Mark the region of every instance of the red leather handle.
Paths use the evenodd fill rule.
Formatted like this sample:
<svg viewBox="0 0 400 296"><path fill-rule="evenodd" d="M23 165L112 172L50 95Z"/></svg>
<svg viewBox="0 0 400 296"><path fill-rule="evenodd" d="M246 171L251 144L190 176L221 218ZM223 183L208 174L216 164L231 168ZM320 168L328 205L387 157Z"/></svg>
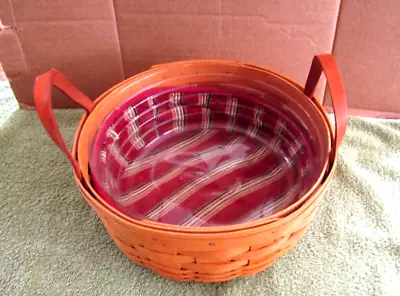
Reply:
<svg viewBox="0 0 400 296"><path fill-rule="evenodd" d="M34 101L38 115L44 127L49 135L55 143L68 158L69 159L78 178L81 178L81 172L78 163L71 154L61 134L53 110L51 100L51 90L53 85L58 88L89 113L93 108L94 104L92 100L76 88L62 73L55 69L53 69L37 77L34 86Z"/></svg>
<svg viewBox="0 0 400 296"><path fill-rule="evenodd" d="M338 149L344 137L347 128L348 118L347 100L340 72L332 55L328 54L320 55L314 57L311 65L304 92L308 97L312 98L318 82L323 71L326 77L331 95L333 109L335 117L335 144L336 150Z"/></svg>

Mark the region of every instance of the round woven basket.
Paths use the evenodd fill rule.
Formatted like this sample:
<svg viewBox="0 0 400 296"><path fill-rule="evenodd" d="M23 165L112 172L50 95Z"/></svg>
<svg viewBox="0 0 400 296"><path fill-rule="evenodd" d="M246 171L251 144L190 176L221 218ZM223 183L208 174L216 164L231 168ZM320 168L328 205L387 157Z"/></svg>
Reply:
<svg viewBox="0 0 400 296"><path fill-rule="evenodd" d="M347 104L343 84L333 56L327 55L314 56L305 87L283 76L266 69L252 65L229 61L186 61L154 66L149 70L126 80L110 89L93 102L75 87L58 71L54 69L37 77L34 92L34 99L39 117L48 133L53 140L69 159L72 165L76 182L84 198L101 219L107 231L121 251L139 265L150 268L156 273L166 278L182 281L193 281L212 282L229 280L236 277L254 274L265 269L290 250L304 235L316 210L317 205L332 177L336 162L337 152L346 130L347 122ZM316 125L313 133L327 139L324 156L324 168L311 188L294 203L271 215L252 221L225 226L193 227L167 224L155 221L134 219L108 202L93 183L89 162L92 145L101 124L112 111L128 98L156 83L159 87L169 87L177 83L191 83L192 80L184 81L189 73L202 73L241 73L252 78L263 79L270 84L257 84L257 88L269 93L277 92L285 98L284 105L303 122L309 126ZM86 110L86 114L82 118L75 135L72 152L67 147L60 133L51 105L51 86L57 87ZM323 71L326 76L331 95L335 118L333 127L325 111L313 94ZM253 80L242 82L227 75L223 78L225 83L238 86L248 86ZM209 82L217 79L221 80L223 76L201 75L195 81Z"/></svg>

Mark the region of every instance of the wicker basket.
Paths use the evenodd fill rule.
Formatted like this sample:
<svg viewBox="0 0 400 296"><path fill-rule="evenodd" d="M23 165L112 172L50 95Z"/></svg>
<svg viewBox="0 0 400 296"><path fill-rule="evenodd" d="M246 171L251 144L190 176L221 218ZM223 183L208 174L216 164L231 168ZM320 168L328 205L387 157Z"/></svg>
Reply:
<svg viewBox="0 0 400 296"><path fill-rule="evenodd" d="M206 282L225 281L236 277L254 274L267 268L288 251L302 238L315 212L316 207L332 177L336 162L337 151L346 131L347 121L347 103L341 78L335 62L331 55L322 55L314 57L305 88L287 78L268 70L255 66L241 63L225 61L189 61L156 66L115 86L93 102L78 90L57 70L52 70L38 77L35 86L35 102L39 116L49 135L70 160L74 170L75 180L85 199L101 219L107 231L121 251L138 264L149 268L158 274L166 278L183 281L201 281ZM183 227L145 220L136 220L126 215L105 201L94 188L91 182L88 151L89 143L94 140L96 129L109 112L119 104L126 95L123 91L133 91L142 87L141 82L147 77L154 77L164 69L171 70L183 65L194 65L198 68L217 67L237 67L274 77L282 91L292 92L292 98L298 99L299 109L306 105L310 118L301 119L320 122L315 117L320 115L323 121L317 129L319 133L325 133L329 141L329 153L326 160L326 168L309 192L292 205L270 216L250 222L228 226L204 227ZM87 114L83 116L75 136L72 154L68 149L63 140L57 125L51 106L51 85L57 87L86 110ZM330 88L335 118L335 125L333 130L324 109L313 96L314 91L323 70Z"/></svg>

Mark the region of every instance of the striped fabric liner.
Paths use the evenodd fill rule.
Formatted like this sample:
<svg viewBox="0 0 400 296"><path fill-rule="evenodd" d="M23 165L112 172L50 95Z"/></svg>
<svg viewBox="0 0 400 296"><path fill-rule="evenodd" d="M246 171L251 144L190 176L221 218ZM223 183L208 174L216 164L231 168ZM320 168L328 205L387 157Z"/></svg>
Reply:
<svg viewBox="0 0 400 296"><path fill-rule="evenodd" d="M136 107L130 107L125 112L124 116L125 120L129 123L129 129L128 127L129 135L129 139L131 144L138 150L144 147L145 143L142 137L141 138L140 127L137 119L138 115Z"/></svg>
<svg viewBox="0 0 400 296"><path fill-rule="evenodd" d="M140 126L138 122L139 115L136 107L130 107L124 112L123 117L128 127L129 138L130 142L135 149L138 150L142 149L146 144L143 139L141 135ZM155 98L151 96L147 100L148 106L153 110L154 126L157 136L158 134L158 124L157 119L159 113ZM125 167L129 162L121 151L117 143L113 148L113 155L115 159L125 159L119 163ZM119 140L119 136L111 126L107 132L107 136L113 140L113 142L117 142ZM105 163L107 159L107 154L105 154L102 162ZM179 99L179 94L176 94L175 97Z"/></svg>
<svg viewBox="0 0 400 296"><path fill-rule="evenodd" d="M211 127L211 111L209 108L211 99L211 95L206 93L199 93L198 98L199 96L199 100L198 105L202 107L202 121L201 128L203 129L207 129Z"/></svg>
<svg viewBox="0 0 400 296"><path fill-rule="evenodd" d="M271 215L276 213L290 205L295 197L298 193L300 185L295 184L285 192L276 198L277 199L270 200L263 205L259 210L252 212L242 221L244 222L251 221Z"/></svg>
<svg viewBox="0 0 400 296"><path fill-rule="evenodd" d="M252 193L264 187L277 179L284 173L287 166L281 164L276 167L270 172L263 176L250 180L232 188L223 194L217 197L194 213L192 217L183 222L182 225L187 226L201 226L204 224L220 211L235 202L239 199Z"/></svg>
<svg viewBox="0 0 400 296"><path fill-rule="evenodd" d="M297 140L295 140L291 146L289 148L289 152L290 158L288 159L288 163L291 168L296 162L297 157L301 152L304 147L303 143L301 141ZM305 167L304 169L306 169Z"/></svg>
<svg viewBox="0 0 400 296"><path fill-rule="evenodd" d="M128 162L120 151L119 147L116 142L108 145L108 149L109 155L111 155L119 164L123 166L123 167L128 165Z"/></svg>
<svg viewBox="0 0 400 296"><path fill-rule="evenodd" d="M299 140L295 140L293 145L289 148L289 152L291 157L295 157L295 156L300 150L303 147L303 143Z"/></svg>
<svg viewBox="0 0 400 296"><path fill-rule="evenodd" d="M199 133L193 136L178 144L161 151L157 153L153 154L148 157L136 160L136 161L126 166L125 170L123 175L124 177L133 175L138 173L148 168L157 160L159 161L168 159L172 155L181 152L185 149L196 146L208 140L214 136L219 132L215 130L206 129L208 130L203 130Z"/></svg>
<svg viewBox="0 0 400 296"><path fill-rule="evenodd" d="M184 164L155 179L151 182L145 184L137 188L126 194L122 195L118 202L126 206L131 205L136 202L152 193L152 191L158 187L162 184L169 181L178 176L183 172L190 166L195 166L201 162L205 162L219 154L227 153L237 145L243 142L245 138L241 137L235 137L230 140L226 145L221 145L208 150L200 154L198 154L186 160Z"/></svg>
<svg viewBox="0 0 400 296"><path fill-rule="evenodd" d="M137 166L141 163L150 161L149 157L154 157L160 153L166 153L168 152L173 153L177 147L176 145L172 145L166 149L158 150L145 158L138 158L133 161L129 161L122 152L119 143L114 140L119 138L117 137L112 139L112 141L115 145L113 149L113 153L105 153L106 160L108 155L112 155L115 159L119 159L123 160L119 162L120 165L126 168ZM189 148L198 137L202 138L203 134L209 133L210 131L203 130L203 131L198 132L191 135L182 141L181 144L185 145L188 144ZM214 135L217 132L211 131ZM109 131L107 131L107 135L109 135Z"/></svg>
<svg viewBox="0 0 400 296"><path fill-rule="evenodd" d="M102 148L100 154L101 162L104 164L106 164L107 156L107 150L104 148Z"/></svg>
<svg viewBox="0 0 400 296"><path fill-rule="evenodd" d="M148 98L148 104L150 108L151 108L153 112L154 124L154 128L156 132L157 136L159 136L158 127L158 116L159 112L155 99L156 98L152 96Z"/></svg>
<svg viewBox="0 0 400 296"><path fill-rule="evenodd" d="M232 131L233 130L234 130L237 120L239 107L238 99L234 97L229 97L227 100L225 111L225 114L229 116L226 125L226 130Z"/></svg>
<svg viewBox="0 0 400 296"><path fill-rule="evenodd" d="M207 161L208 158L212 158L215 154L216 150L220 149L219 147L211 150L199 156L194 157L191 159L186 160L186 165L179 169L175 169L145 185L137 188L137 189L122 196L121 200L118 200L125 206L132 205L136 202L148 196L150 196L153 191L164 183L169 182L176 177L186 169L186 167L192 166L196 166L198 161ZM227 166L217 167L216 170L211 172L216 177L212 178L208 177L210 173L204 177L208 181L205 185L210 183L228 173L232 172L232 168L237 169L241 168L242 160L238 160L232 161L232 166ZM225 148L220 151L222 154L229 151L223 151L231 146L239 144L245 138L239 137L227 143ZM277 125L277 134L274 141L274 145L278 145L280 143L279 139L283 130L283 126ZM243 164L250 165L253 163L251 159L253 155L248 155ZM202 184L202 179L194 180L198 184ZM189 188L190 194L193 194L196 190ZM266 155L261 159L265 159ZM266 149L263 153L267 152ZM276 147L272 148L276 150Z"/></svg>
<svg viewBox="0 0 400 296"><path fill-rule="evenodd" d="M198 96L199 102L198 100L198 105L204 107L204 108L208 108L210 107L211 95L212 94L206 93L199 93Z"/></svg>
<svg viewBox="0 0 400 296"><path fill-rule="evenodd" d="M141 149L145 144L140 134L140 129L137 122L137 108L130 107L124 113L124 119L128 121L130 130L131 142L136 149ZM173 113L176 119L174 120L176 129L177 132L184 129L185 121L185 112L180 103L182 100L182 93L169 93L169 105L175 110ZM207 129L211 127L211 110L209 109L211 98L211 94L206 93L199 94L198 106L202 106L203 116L201 127L203 129ZM226 102L225 113L230 115L227 124L228 130L232 130L236 123L239 108L238 99L230 97ZM261 108L256 108L254 111L254 126L249 127L251 137L256 137L258 132L263 124L261 118L263 113ZM120 159L125 158L126 161L120 163L125 167L127 160L129 164L125 169L126 175L131 175L131 170L138 166L140 167L141 161L136 160L132 163L129 162L121 152L121 156L115 156L115 158ZM118 141L118 135L111 127L107 133L114 141ZM148 100L148 104L152 106L156 106L154 97L150 97ZM153 107L153 113L155 119L159 113L157 107ZM119 147L115 147L113 152L120 152ZM155 121L155 128L158 134L158 125ZM169 151L168 153L173 153L173 151Z"/></svg>
<svg viewBox="0 0 400 296"><path fill-rule="evenodd" d="M276 140L273 147L274 147L274 151L279 151L279 150L281 146L282 137L281 136L283 132L286 128L286 124L280 119L278 119L274 128L274 131L276 135L279 135L276 138Z"/></svg>
<svg viewBox="0 0 400 296"><path fill-rule="evenodd" d="M309 160L310 152L304 157L303 152L309 148L303 134L284 117L274 116L263 106L244 100L236 95L201 93L172 92L163 94L163 98L148 96L140 105L132 106L120 111L123 117L108 128L104 133L106 140L100 150L100 161L104 169L112 169L110 188L117 189L117 202L126 209L137 213L139 219L147 219L190 226L203 226L219 224L237 218L236 222L253 220L270 215L286 207L296 199L304 186L298 179L312 173L313 162ZM146 152L143 148L161 135L165 139L157 143ZM249 207L246 214L239 210L242 205ZM208 189L215 190L210 194L206 193ZM280 155L284 155L285 159L278 160ZM231 212L240 214L234 217Z"/></svg>
<svg viewBox="0 0 400 296"><path fill-rule="evenodd" d="M181 150L164 158L156 158L145 170L138 170L138 173L131 175L117 178L120 185L118 196L128 194L133 188L137 188L146 183L150 183L157 178L167 173L173 169L180 166L185 166L185 161L204 152L205 153L215 147L222 147L231 139L235 137L231 134L227 134L226 132L219 130L215 135L208 140L193 146ZM207 171L207 167L213 166L224 158L227 159L227 154L222 154L221 149L214 152L215 156L207 161L198 162L195 166L188 167L184 174L183 173L181 182L176 183L174 178L170 183L161 185L166 186L175 182L177 187L181 187L181 183L187 182L189 177L199 173ZM176 135L166 141L166 145L161 145L161 147L167 147L169 143L171 144L175 143L179 144L180 137ZM228 151L235 154L240 150L244 151L248 145L236 145L233 150ZM119 169L118 164L115 168L115 169ZM157 192L163 189L159 188ZM154 151L159 148L155 147ZM170 194L164 193L165 196Z"/></svg>
<svg viewBox="0 0 400 296"><path fill-rule="evenodd" d="M175 194L169 197L159 204L153 209L146 213L146 217L150 219L160 219L170 211L176 207L186 199L192 195L201 188L209 184L215 180L222 177L225 174L232 172L232 170L237 170L244 166L248 166L256 163L266 158L269 155L267 147L261 146L255 153L248 155L243 159L237 159L229 162L218 167L209 173L179 189ZM284 128L284 123L280 122L276 127L277 133L274 141L273 150L276 150L280 142L281 135Z"/></svg>
<svg viewBox="0 0 400 296"><path fill-rule="evenodd" d="M113 141L117 141L119 139L119 135L118 134L113 128L109 128L107 131L107 135L108 137L113 139Z"/></svg>
<svg viewBox="0 0 400 296"><path fill-rule="evenodd" d="M264 146L260 146L255 153L251 154L246 157L232 160L225 163L217 167L212 171L201 177L191 182L186 184L182 187L177 190L173 195L168 197L145 215L149 219L153 219L151 220L159 219L173 209L181 204L181 203L192 195L201 188L207 185L226 174L232 172L248 165L256 163L267 156L268 149Z"/></svg>
<svg viewBox="0 0 400 296"><path fill-rule="evenodd" d="M254 139L257 136L260 129L263 125L262 119L263 111L261 108L257 108L254 110L253 125L250 126L248 134L250 137Z"/></svg>
<svg viewBox="0 0 400 296"><path fill-rule="evenodd" d="M185 108L183 107L182 100L182 94L180 93L170 93L169 96L169 104L172 109L173 121L174 128L178 131L184 131L186 126L186 119Z"/></svg>
<svg viewBox="0 0 400 296"><path fill-rule="evenodd" d="M107 157L111 157L118 162L120 166L124 167L128 165L130 165L129 164L123 153L121 153L120 148L118 144L118 142L113 142L107 146L107 153L105 153L105 157L104 162L105 164L107 161Z"/></svg>
<svg viewBox="0 0 400 296"><path fill-rule="evenodd" d="M224 209L234 203L239 199L267 186L274 181L278 179L286 172L287 164L281 164L266 174L251 180L248 180L238 185L231 188L205 205L204 205L189 218L184 221L181 225L190 226L201 226L211 219L211 218ZM274 141L273 150L276 150L280 143L281 134L284 128L284 123L280 122L276 127L277 134ZM290 200L294 197L289 192L295 193L298 191L290 191L279 198L269 201L274 205L279 206L281 199L286 200Z"/></svg>
<svg viewBox="0 0 400 296"><path fill-rule="evenodd" d="M308 174L311 170L311 165L309 160L307 160L305 166L300 168L300 176L303 177Z"/></svg>
<svg viewBox="0 0 400 296"><path fill-rule="evenodd" d="M136 107L129 107L124 113L124 118L127 123L128 124L131 142L136 150L143 148L145 144L141 136L140 127L138 121L139 115ZM182 103L182 93L168 93L169 101L169 105L171 109L173 117L174 128L176 132L185 130L185 110ZM210 104L211 96L210 94L204 93L201 97L199 94L199 99L198 106L204 106L203 123L202 127L205 129L209 128L211 123L211 111L208 109ZM150 96L147 100L148 106L153 110L154 125L154 129L159 136L158 127L158 118L159 112L155 96ZM107 131L107 135L115 141L119 139L117 133L111 128ZM118 149L114 150L118 152Z"/></svg>

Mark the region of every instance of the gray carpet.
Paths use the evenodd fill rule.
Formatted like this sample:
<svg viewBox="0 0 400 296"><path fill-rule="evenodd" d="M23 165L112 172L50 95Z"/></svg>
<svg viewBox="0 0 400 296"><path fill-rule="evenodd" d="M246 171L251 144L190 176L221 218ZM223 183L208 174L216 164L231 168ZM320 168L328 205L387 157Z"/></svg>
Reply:
<svg viewBox="0 0 400 296"><path fill-rule="evenodd" d="M369 121L358 118L351 119L347 136L340 152L339 164L333 181L305 238L288 254L282 258L271 268L255 276L218 284L178 283L160 278L148 270L131 263L114 245L99 221L80 195L74 184L70 167L66 159L45 133L34 112L17 110L0 128L0 153L2 157L0 175L0 218L0 295L219 295L399 295L400 284L400 122ZM58 111L57 116L66 139L71 139L80 117L81 111Z"/></svg>

